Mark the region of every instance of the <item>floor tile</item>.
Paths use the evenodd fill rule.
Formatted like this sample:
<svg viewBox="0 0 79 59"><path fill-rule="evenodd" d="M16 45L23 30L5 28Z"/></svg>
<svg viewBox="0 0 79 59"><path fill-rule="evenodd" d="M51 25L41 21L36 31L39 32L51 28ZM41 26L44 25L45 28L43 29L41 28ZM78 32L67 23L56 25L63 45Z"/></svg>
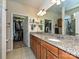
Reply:
<svg viewBox="0 0 79 59"><path fill-rule="evenodd" d="M31 49L27 47L23 47L23 48L14 49L13 51L7 53L7 59L36 59Z"/></svg>

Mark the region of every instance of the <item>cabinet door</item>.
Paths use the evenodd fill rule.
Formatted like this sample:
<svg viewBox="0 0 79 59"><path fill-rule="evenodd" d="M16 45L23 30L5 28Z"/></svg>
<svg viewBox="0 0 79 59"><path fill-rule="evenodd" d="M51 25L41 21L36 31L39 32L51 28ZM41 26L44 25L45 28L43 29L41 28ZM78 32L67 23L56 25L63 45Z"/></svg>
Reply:
<svg viewBox="0 0 79 59"><path fill-rule="evenodd" d="M61 50L59 50L59 59L77 59L77 58Z"/></svg>
<svg viewBox="0 0 79 59"><path fill-rule="evenodd" d="M47 59L58 59L58 58L48 51L47 52Z"/></svg>
<svg viewBox="0 0 79 59"><path fill-rule="evenodd" d="M33 49L33 37L34 36L30 35L30 44L32 51Z"/></svg>
<svg viewBox="0 0 79 59"><path fill-rule="evenodd" d="M37 53L37 42L35 37L33 44L34 42L34 48L33 46L34 49L34 53L36 57Z"/></svg>
<svg viewBox="0 0 79 59"><path fill-rule="evenodd" d="M41 47L41 59L46 59L46 47L45 49L42 45Z"/></svg>
<svg viewBox="0 0 79 59"><path fill-rule="evenodd" d="M47 43L42 41L42 45L48 50L58 57L58 48L51 45Z"/></svg>
<svg viewBox="0 0 79 59"><path fill-rule="evenodd" d="M41 58L40 54L41 56L41 47L40 43L37 43L37 59L40 59Z"/></svg>
<svg viewBox="0 0 79 59"><path fill-rule="evenodd" d="M32 40L31 43L31 47L34 53L34 39L30 39Z"/></svg>

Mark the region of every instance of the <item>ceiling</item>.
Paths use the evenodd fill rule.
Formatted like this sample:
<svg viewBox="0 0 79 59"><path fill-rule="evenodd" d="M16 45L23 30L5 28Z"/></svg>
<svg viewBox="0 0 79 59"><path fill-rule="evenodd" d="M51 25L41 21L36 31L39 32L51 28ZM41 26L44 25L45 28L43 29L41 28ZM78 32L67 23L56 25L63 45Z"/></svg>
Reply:
<svg viewBox="0 0 79 59"><path fill-rule="evenodd" d="M65 5L66 10L69 10L73 8L79 7L79 0L66 0L64 3L64 7Z"/></svg>
<svg viewBox="0 0 79 59"><path fill-rule="evenodd" d="M41 7L44 1L45 0L11 0L14 1L21 3L25 5L28 5L38 9L39 8Z"/></svg>
<svg viewBox="0 0 79 59"><path fill-rule="evenodd" d="M65 10L70 10L71 9L79 6L79 0L67 0L60 5L58 7L55 3L55 5L52 4L51 0L12 0L20 3L21 3L25 5L29 5L40 10L41 9L49 10L48 9L51 11L59 11L57 12L61 11L61 7L63 6L67 9ZM52 5L53 5L53 6L52 7Z"/></svg>

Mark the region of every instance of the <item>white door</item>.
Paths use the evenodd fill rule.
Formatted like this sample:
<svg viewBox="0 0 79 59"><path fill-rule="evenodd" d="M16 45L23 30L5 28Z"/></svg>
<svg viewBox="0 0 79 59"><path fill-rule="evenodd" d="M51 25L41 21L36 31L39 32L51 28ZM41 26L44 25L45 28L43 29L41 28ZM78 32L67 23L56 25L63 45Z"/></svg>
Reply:
<svg viewBox="0 0 79 59"><path fill-rule="evenodd" d="M23 41L25 46L28 46L28 17L25 17L25 18L23 22Z"/></svg>

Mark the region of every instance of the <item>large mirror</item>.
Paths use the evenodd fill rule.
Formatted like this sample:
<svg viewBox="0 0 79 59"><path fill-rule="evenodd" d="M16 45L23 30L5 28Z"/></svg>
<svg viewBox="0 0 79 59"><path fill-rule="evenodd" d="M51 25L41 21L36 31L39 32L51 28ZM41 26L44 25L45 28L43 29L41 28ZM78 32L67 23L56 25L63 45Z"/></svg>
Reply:
<svg viewBox="0 0 79 59"><path fill-rule="evenodd" d="M46 15L42 16L41 19L47 19L52 20L52 33L56 34L60 34L71 35L78 35L79 33L79 26L78 28L79 24L79 20L78 22L79 16L79 0L74 0L76 1L72 0L65 0L65 1L60 4L61 5L56 5L56 4L52 6L52 7L48 9Z"/></svg>
<svg viewBox="0 0 79 59"><path fill-rule="evenodd" d="M79 13L79 0L74 0L76 1L72 0L66 0L63 4L63 5L65 9L64 23L64 26L65 30L64 31L66 35L77 35L79 31L78 28L78 20L79 16L79 15L77 15ZM77 16L78 16L78 18L76 17ZM76 23L76 21L77 21L77 22Z"/></svg>

